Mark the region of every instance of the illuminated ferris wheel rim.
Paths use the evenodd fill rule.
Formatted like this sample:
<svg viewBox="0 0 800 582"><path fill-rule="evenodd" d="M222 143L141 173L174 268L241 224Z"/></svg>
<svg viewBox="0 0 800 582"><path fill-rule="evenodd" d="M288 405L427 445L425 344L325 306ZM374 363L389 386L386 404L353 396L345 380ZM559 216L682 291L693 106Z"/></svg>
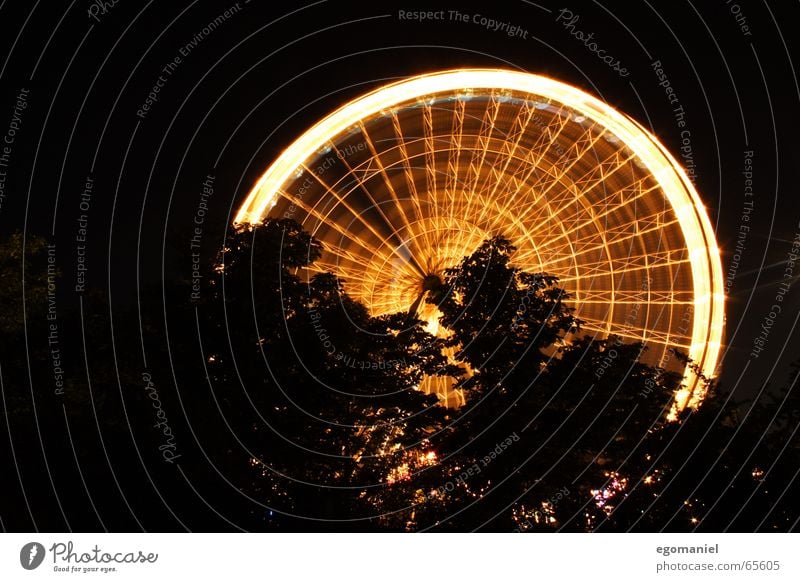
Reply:
<svg viewBox="0 0 800 582"><path fill-rule="evenodd" d="M522 93L562 104L604 127L634 153L658 183L677 218L690 257L693 293L693 323L688 356L699 364L704 376L714 377L721 347L724 319L724 300L722 270L712 225L699 196L683 168L659 141L638 123L596 98L577 88L541 75L498 69L460 69L421 75L386 85L349 102L311 127L287 148L259 179L236 214L235 224L259 223L267 214L279 195L281 187L290 180L305 160L311 158L331 141L365 119L414 100L448 93L468 95L472 92L505 90Z"/></svg>

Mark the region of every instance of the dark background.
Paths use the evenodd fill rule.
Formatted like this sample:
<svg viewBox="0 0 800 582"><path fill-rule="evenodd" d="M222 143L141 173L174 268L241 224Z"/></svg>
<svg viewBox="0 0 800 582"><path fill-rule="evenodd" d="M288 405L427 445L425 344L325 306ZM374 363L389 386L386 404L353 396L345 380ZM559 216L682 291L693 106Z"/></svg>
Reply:
<svg viewBox="0 0 800 582"><path fill-rule="evenodd" d="M456 10L453 4L325 1L292 5L255 0L239 3L240 9L190 51L166 83L145 120L135 115L164 68L201 29L231 6L233 2L120 2L97 13L98 22L87 15L92 2L3 2L0 6L0 133L6 132L20 88L31 90L13 148L0 220L0 235L21 231L53 242L62 279L57 290L59 309L80 309L83 298L97 292L115 309L128 309L167 280L187 280L191 275L189 235L206 175L216 176L204 231L203 252L206 258L216 250L236 209L258 177L286 145L318 119L350 99L388 81L430 71L461 67L506 67L550 76L585 89L644 124L678 157L681 139L669 102L650 64L659 59L686 113L698 179L696 185L714 225L727 276L744 203L743 151L754 150L754 208L745 250L727 301L726 341L721 368L720 384L744 398L783 380L800 349L800 334L795 330L800 294L796 276L761 357L750 358L751 345L772 303L800 217L797 185L792 179L800 163L800 149L795 142L800 98L795 61L800 59L794 26L800 19L798 2L548 2L504 1L457 7L458 11L506 21L529 31L526 39L509 37L474 24L451 21L417 22L398 19L398 10ZM75 293L76 241L80 197L87 175L95 184L88 216L87 292ZM594 33L596 42L626 65L631 75L622 79L555 21L561 7L580 15L576 28ZM68 374L85 375L88 361L103 354L91 352L67 362ZM34 386L41 407L58 406L49 387ZM752 34L743 35L731 7L737 6ZM108 327L109 337L135 334L135 330ZM63 340L79 345L80 338L65 328Z"/></svg>

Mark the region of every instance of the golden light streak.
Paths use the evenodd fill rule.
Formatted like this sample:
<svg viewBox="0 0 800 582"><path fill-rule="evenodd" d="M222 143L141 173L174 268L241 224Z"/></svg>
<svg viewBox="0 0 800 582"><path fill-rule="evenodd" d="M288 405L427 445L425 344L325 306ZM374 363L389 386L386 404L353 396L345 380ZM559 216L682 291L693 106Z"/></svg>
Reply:
<svg viewBox="0 0 800 582"><path fill-rule="evenodd" d="M280 199L293 199L318 234L336 233L342 248L330 248L334 235L323 241L329 253L324 265L354 282L348 289L378 313L409 308L425 270L437 273L473 250L485 236L501 230L520 248L515 260L528 271L547 271L562 278L562 285L573 294L578 316L585 315L593 329L662 345L656 356L664 359L669 346L683 346L704 376L714 377L723 337L724 300L719 252L708 215L685 171L660 142L635 121L580 89L543 76L497 69L464 69L423 75L381 87L350 102L320 121L293 142L258 180L234 218L236 223L258 222L271 212ZM688 370L685 389L677 393L678 409L699 404L703 394L698 375ZM326 147L340 158L345 173L331 177L315 175L314 164ZM300 167L321 187L306 200L292 191ZM365 145L365 154L347 160L339 148L356 134ZM625 325L625 316L641 298L641 320ZM374 210L358 207L355 191L362 191ZM348 234L346 222L359 230ZM639 289L642 280L649 281L647 289Z"/></svg>

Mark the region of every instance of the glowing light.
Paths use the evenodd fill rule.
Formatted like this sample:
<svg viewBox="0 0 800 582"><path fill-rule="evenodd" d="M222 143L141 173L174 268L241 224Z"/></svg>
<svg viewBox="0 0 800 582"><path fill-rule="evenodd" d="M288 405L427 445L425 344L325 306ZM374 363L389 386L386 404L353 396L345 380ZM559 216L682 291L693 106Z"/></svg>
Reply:
<svg viewBox="0 0 800 582"><path fill-rule="evenodd" d="M622 476L616 472L606 472L605 476L610 479L606 486L600 489L592 490L590 492L593 497L596 506L601 509L607 514L612 513L615 506L612 501L627 489L628 483L628 478Z"/></svg>
<svg viewBox="0 0 800 582"><path fill-rule="evenodd" d="M325 253L315 268L332 271L346 281L348 292L378 314L407 310L418 299L424 277L441 272L475 249L489 234L505 233L519 249L514 261L527 270L556 274L572 297L586 333L646 342L650 348L644 357L659 363L673 346L686 351L705 377L714 377L723 337L724 301L720 258L710 220L688 176L672 155L643 126L579 89L543 76L504 70L470 69L427 74L384 86L350 102L317 123L290 145L258 180L234 218L240 224L259 222L269 213L295 217L325 244ZM691 370L687 370L673 412L700 404L705 382ZM429 380L425 388L451 400L450 385ZM440 333L434 313L424 316L432 333ZM626 310L638 304L638 321L627 321Z"/></svg>
<svg viewBox="0 0 800 582"><path fill-rule="evenodd" d="M407 481L411 479L411 469L407 463L404 463L393 469L387 477L387 483L391 485L401 481Z"/></svg>
<svg viewBox="0 0 800 582"><path fill-rule="evenodd" d="M403 462L392 469L387 476L386 480L389 485L404 481L410 480L414 473L425 467L429 467L435 465L438 461L438 457L435 451L415 450L417 451L407 451L403 453Z"/></svg>

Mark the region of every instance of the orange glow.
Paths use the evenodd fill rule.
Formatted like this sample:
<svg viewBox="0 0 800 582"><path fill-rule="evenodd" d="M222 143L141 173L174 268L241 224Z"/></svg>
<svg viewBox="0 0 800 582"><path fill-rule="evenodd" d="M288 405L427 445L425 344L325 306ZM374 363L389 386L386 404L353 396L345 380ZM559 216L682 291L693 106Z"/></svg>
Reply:
<svg viewBox="0 0 800 582"><path fill-rule="evenodd" d="M391 471L387 477L387 483L391 485L401 481L405 481L410 480L411 476L411 471L409 466L407 463L403 463Z"/></svg>
<svg viewBox="0 0 800 582"><path fill-rule="evenodd" d="M407 310L419 296L423 278L453 266L491 234L505 233L519 249L513 260L525 270L555 274L570 294L585 333L647 343L649 363L680 369L668 354L671 347L685 351L706 377L714 377L723 338L724 300L720 255L708 215L686 172L664 146L638 123L580 89L539 75L496 69L464 69L423 75L387 85L353 100L315 124L286 149L259 179L236 214L235 223L254 223L269 215L294 217L325 244L325 253L314 269L333 272L346 281L347 291L377 315ZM677 392L674 412L698 405L704 396L701 378L686 368L684 389ZM426 384L447 402L464 400L444 382ZM426 314L430 329L437 332L436 314Z"/></svg>

